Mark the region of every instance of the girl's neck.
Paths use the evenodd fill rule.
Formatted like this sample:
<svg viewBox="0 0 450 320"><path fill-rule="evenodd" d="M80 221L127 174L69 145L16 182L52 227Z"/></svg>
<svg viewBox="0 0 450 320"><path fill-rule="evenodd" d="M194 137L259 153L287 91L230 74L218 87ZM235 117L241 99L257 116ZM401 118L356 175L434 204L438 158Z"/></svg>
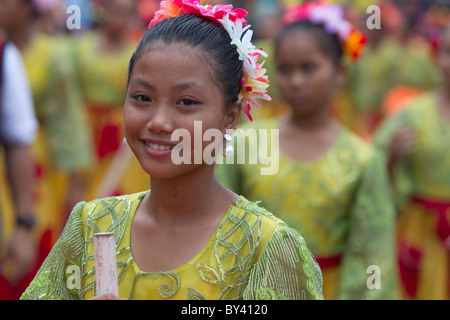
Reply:
<svg viewBox="0 0 450 320"><path fill-rule="evenodd" d="M318 131L322 129L326 128L333 124L334 122L330 114L330 108L323 108L318 112L316 112L310 115L305 116L292 113L287 120L288 124L294 128L301 130L312 131Z"/></svg>
<svg viewBox="0 0 450 320"><path fill-rule="evenodd" d="M340 124L331 116L327 116L319 117L309 121L295 121L299 120L293 117L287 118L282 121L280 129L280 150L287 156L297 162L313 162L318 160L325 156L332 146L335 144L341 130Z"/></svg>
<svg viewBox="0 0 450 320"><path fill-rule="evenodd" d="M207 216L211 216L211 209L217 202L226 201L231 204L235 199L232 198L232 193L223 187L216 179L213 166L201 166L186 174L172 179L167 179L151 178L151 190L145 210L149 214L155 219L178 223L183 222L196 221Z"/></svg>

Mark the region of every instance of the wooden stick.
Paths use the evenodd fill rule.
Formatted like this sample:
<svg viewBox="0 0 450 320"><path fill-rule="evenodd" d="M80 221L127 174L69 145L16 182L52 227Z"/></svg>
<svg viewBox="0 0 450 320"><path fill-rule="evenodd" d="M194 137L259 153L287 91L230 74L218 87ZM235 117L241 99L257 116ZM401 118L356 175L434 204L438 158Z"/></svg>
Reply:
<svg viewBox="0 0 450 320"><path fill-rule="evenodd" d="M110 165L101 182L96 191L96 198L101 198L111 196L115 189L119 183L126 169L132 158L133 153L130 149L124 146L121 146L114 156Z"/></svg>
<svg viewBox="0 0 450 320"><path fill-rule="evenodd" d="M119 297L118 288L117 267L116 260L115 233L97 233L93 235L95 262L96 296L109 293Z"/></svg>

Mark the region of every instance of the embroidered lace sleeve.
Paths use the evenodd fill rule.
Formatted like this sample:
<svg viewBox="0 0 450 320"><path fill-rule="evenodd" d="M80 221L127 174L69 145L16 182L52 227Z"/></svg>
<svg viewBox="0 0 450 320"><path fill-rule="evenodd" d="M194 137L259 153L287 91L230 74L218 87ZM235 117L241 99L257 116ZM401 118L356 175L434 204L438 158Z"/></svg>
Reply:
<svg viewBox="0 0 450 320"><path fill-rule="evenodd" d="M361 177L349 211L349 233L341 264L338 299L397 299L397 277L395 253L395 213L394 204L390 192L384 157L378 150L375 150Z"/></svg>
<svg viewBox="0 0 450 320"><path fill-rule="evenodd" d="M389 117L382 123L380 125L374 135L374 145L385 154L387 162L389 158L389 146L396 131L401 127L406 127L410 129L414 129L414 125L410 116L407 107L393 116ZM392 190L394 193L394 200L397 209L402 208L408 200L414 188L411 178L410 169L411 171L411 161L410 156L406 156L394 170L391 183Z"/></svg>
<svg viewBox="0 0 450 320"><path fill-rule="evenodd" d="M270 240L266 243L265 247L257 262L252 268L247 286L242 297L246 300L301 300L312 299L323 300L322 287L322 275L319 267L306 245L304 239L293 229L289 228L285 225L281 225L274 233Z"/></svg>
<svg viewBox="0 0 450 320"><path fill-rule="evenodd" d="M81 265L84 248L83 227L82 225L81 214L86 204L84 201L76 205L71 214L61 236L42 265L34 279L22 295L21 300L82 300L82 285L83 277L81 273L83 269Z"/></svg>

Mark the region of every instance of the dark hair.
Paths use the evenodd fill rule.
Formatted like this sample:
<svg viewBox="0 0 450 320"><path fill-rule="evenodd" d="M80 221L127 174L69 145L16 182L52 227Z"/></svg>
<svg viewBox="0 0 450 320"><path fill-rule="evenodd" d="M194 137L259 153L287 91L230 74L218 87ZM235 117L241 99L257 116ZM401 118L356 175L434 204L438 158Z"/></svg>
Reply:
<svg viewBox="0 0 450 320"><path fill-rule="evenodd" d="M283 27L278 34L275 39L275 55L276 57L279 46L281 42L286 36L294 31L299 30L303 30L309 32L314 35L322 51L330 57L337 66L342 62L344 52L343 49L342 44L339 38L336 34L331 34L327 33L322 25L316 24L310 21L306 20L301 20L289 24Z"/></svg>
<svg viewBox="0 0 450 320"><path fill-rule="evenodd" d="M234 104L238 101L238 97L241 87L241 82L243 70L243 63L240 59L235 45L230 45L231 39L228 33L222 25L218 23L201 16L193 14L188 14L162 21L149 28L141 39L129 62L128 79L129 80L136 62L144 51L151 48L151 44L160 41L166 44L177 42L185 43L195 48L198 47L209 55L209 66L213 72L212 76L222 88L224 93L226 106Z"/></svg>
<svg viewBox="0 0 450 320"><path fill-rule="evenodd" d="M24 3L31 6L32 12L32 17L33 19L37 19L42 15L41 13L36 6L32 0L23 0Z"/></svg>

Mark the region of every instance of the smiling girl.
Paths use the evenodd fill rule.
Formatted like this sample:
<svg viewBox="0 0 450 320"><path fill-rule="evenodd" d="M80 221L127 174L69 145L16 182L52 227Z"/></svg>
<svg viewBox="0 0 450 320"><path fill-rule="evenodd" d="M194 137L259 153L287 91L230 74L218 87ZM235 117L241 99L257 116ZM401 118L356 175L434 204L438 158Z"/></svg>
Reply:
<svg viewBox="0 0 450 320"><path fill-rule="evenodd" d="M74 209L61 238L22 298L27 299L88 299L96 296L94 262L92 237L95 232L115 231L120 298L135 299L322 299L321 272L300 235L271 213L222 186L214 176L214 167L205 163L174 165L170 156L174 146L170 136L177 129L186 129L193 135L194 121L201 121L204 131L213 128L223 131L236 126L241 108L249 115L246 94L240 99L242 87L259 81L253 77L258 68L250 43L246 42L248 51L241 51L231 40L240 43L242 32L240 27L246 12L240 9L232 10L231 6L203 6L197 1L164 1L130 60L128 85L123 117L126 140L142 167L151 178L151 191L79 203ZM70 265L78 266L81 274L81 288L67 289L65 270ZM114 295L100 295L94 299L116 299Z"/></svg>

